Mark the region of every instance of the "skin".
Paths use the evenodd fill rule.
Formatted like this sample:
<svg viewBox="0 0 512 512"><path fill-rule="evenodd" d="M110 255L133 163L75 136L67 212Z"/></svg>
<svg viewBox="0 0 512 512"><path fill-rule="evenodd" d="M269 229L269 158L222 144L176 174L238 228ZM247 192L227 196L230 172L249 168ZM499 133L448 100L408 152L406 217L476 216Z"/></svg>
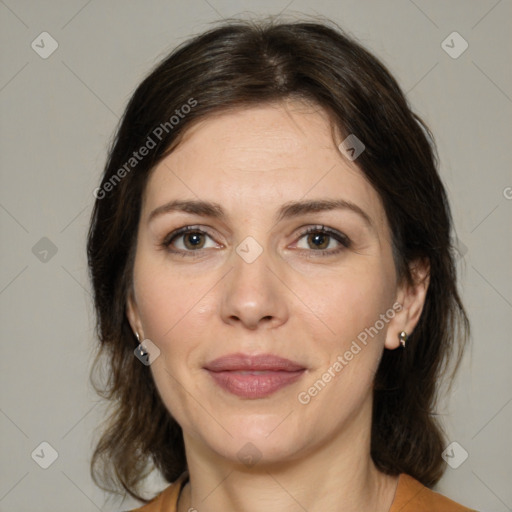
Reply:
<svg viewBox="0 0 512 512"><path fill-rule="evenodd" d="M354 162L343 157L337 147L343 138L333 140L326 112L305 103L286 101L211 115L192 126L175 150L154 169L144 193L133 273L133 289L126 309L132 328L159 348L160 356L149 366L163 402L183 429L190 479L179 500L178 511L212 512L222 510L251 511L389 511L399 478L378 471L370 458L370 442L373 380L383 351L399 348L398 332L412 332L420 317L428 285L428 266L415 262L417 280L413 287L398 282L392 255L391 233L380 198ZM252 354L270 353L299 362L308 369L298 381L261 400L241 398L219 388L202 366L214 358L237 352ZM402 307L368 342L307 404L298 402L298 393L307 391L348 348L363 330L375 324L396 302ZM310 213L275 223L274 214L287 201L328 198L350 200L366 212L374 226L370 229L359 215L347 209ZM168 212L147 223L151 211L173 199L209 200L221 204L228 216L223 220L181 212ZM208 232L198 239L200 250L195 249L190 234L177 237L169 247L190 256L169 253L161 244L168 235L186 225ZM314 235L301 235L305 229L324 225L345 235L352 241L348 249L332 237L315 242ZM248 235L255 239L263 251L252 263L247 263L235 250ZM249 468L239 458L239 452L250 441L262 458ZM320 249L341 252L320 256Z"/></svg>

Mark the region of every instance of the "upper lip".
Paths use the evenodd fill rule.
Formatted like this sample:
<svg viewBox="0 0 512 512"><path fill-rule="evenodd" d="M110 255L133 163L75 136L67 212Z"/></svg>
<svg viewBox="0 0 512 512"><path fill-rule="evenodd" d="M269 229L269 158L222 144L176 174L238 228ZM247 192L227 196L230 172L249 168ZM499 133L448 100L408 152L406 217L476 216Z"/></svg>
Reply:
<svg viewBox="0 0 512 512"><path fill-rule="evenodd" d="M291 360L270 354L251 355L240 353L236 353L220 357L208 363L204 366L205 369L216 372L227 371L287 371L291 372L305 369L304 366Z"/></svg>

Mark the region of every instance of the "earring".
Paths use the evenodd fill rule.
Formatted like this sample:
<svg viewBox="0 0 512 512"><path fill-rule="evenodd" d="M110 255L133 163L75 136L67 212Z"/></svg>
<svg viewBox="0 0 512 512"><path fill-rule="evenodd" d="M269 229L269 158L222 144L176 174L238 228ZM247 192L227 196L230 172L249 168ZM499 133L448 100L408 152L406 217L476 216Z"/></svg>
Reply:
<svg viewBox="0 0 512 512"><path fill-rule="evenodd" d="M140 341L140 337L138 332L135 332L136 337L138 341L139 343Z"/></svg>
<svg viewBox="0 0 512 512"><path fill-rule="evenodd" d="M398 336L399 338L400 344L401 344L404 349L408 338L408 336L406 332L405 331L401 331Z"/></svg>

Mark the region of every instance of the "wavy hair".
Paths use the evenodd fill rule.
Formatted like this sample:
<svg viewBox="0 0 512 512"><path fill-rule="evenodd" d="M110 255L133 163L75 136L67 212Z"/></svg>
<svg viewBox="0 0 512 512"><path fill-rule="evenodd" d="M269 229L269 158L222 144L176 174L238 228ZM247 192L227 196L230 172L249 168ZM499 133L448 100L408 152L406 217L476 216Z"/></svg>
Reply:
<svg viewBox="0 0 512 512"><path fill-rule="evenodd" d="M382 199L392 235L394 261L399 279L413 282L410 266L417 258L426 258L430 265L430 281L422 314L405 350L385 350L375 376L371 445L371 456L376 466L388 474L408 473L430 488L442 477L445 467L441 454L445 446L445 435L436 413L440 379L447 376L450 362L456 356L450 383L460 363L471 328L457 289L456 251L451 234L453 223L446 193L437 169L438 158L433 137L427 125L412 111L403 92L384 64L331 21L278 22L273 17L257 21L229 20L184 42L169 54L142 81L130 99L112 141L91 217L87 243L88 264L93 289L99 344L90 377L96 391L112 406L91 460L91 474L95 483L106 491L125 492L147 504L141 493L143 480L155 467L166 481L173 482L187 468L182 431L161 400L148 367L133 356L138 344L126 316L127 295L130 290L141 201L150 172L178 143L189 126L213 113L292 98L301 99L324 109L342 135L355 134L367 146L356 163ZM103 362L107 379L96 385L93 375ZM152 146L145 156L135 159L134 153L144 146L148 147Z"/></svg>

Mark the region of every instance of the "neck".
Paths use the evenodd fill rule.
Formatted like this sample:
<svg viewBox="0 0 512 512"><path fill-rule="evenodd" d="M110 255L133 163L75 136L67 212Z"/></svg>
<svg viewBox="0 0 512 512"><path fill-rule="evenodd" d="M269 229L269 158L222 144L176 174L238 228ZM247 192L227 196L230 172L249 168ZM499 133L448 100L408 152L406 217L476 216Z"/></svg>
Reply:
<svg viewBox="0 0 512 512"><path fill-rule="evenodd" d="M263 465L259 463L249 468L225 459L205 449L197 440L185 436L190 482L182 491L177 512L195 510L202 512L216 512L220 510L243 512L267 511L294 512L335 510L341 512L388 512L392 504L399 477L388 476L377 470L370 456L371 399L354 419L324 445L304 450L300 457L293 460ZM366 429L360 429L362 424L368 425Z"/></svg>

